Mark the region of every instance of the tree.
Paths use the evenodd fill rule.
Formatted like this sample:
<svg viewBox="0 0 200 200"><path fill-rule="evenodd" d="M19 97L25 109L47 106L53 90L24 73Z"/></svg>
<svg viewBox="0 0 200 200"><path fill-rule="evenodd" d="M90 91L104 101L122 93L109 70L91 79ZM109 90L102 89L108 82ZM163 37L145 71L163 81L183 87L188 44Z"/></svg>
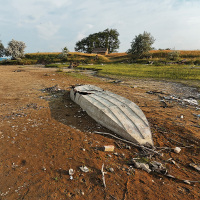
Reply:
<svg viewBox="0 0 200 200"><path fill-rule="evenodd" d="M109 53L116 52L116 51L119 47L120 42L118 38L119 34L116 29L106 29L102 32L94 33L95 34L90 34L88 37L84 38L76 43L75 50L76 51L88 53L91 53L94 48L108 48Z"/></svg>
<svg viewBox="0 0 200 200"><path fill-rule="evenodd" d="M67 47L65 47L62 49L62 53L58 56L64 61L67 61L67 59L69 51Z"/></svg>
<svg viewBox="0 0 200 200"><path fill-rule="evenodd" d="M3 57L5 53L5 49L3 44L2 43L0 39L0 57Z"/></svg>
<svg viewBox="0 0 200 200"><path fill-rule="evenodd" d="M140 35L136 36L135 37L131 43L131 49L128 50L128 53L130 53L134 55L135 57L140 58L144 56L145 56L145 54L149 53L149 51L153 48L151 47L155 40L153 36L151 36L151 34L145 31L144 32L143 34L138 34Z"/></svg>
<svg viewBox="0 0 200 200"><path fill-rule="evenodd" d="M25 43L21 41L17 41L13 39L11 39L13 40L8 43L8 47L6 49L6 56L11 56L13 60L14 59L18 59L24 57L24 50L26 47Z"/></svg>

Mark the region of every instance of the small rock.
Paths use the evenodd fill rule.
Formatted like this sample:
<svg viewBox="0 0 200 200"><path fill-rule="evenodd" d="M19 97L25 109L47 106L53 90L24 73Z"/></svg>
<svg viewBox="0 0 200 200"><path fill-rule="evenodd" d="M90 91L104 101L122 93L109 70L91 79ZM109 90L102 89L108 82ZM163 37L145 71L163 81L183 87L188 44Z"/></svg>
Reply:
<svg viewBox="0 0 200 200"><path fill-rule="evenodd" d="M131 147L132 146L127 145L126 144L126 149L129 149L130 151Z"/></svg>
<svg viewBox="0 0 200 200"><path fill-rule="evenodd" d="M182 115L179 117L182 119L185 117Z"/></svg>
<svg viewBox="0 0 200 200"><path fill-rule="evenodd" d="M79 168L82 169L80 170L86 173L90 171L89 170L88 167L84 166L83 166Z"/></svg>
<svg viewBox="0 0 200 200"><path fill-rule="evenodd" d="M181 149L180 147L175 147L174 150L175 153L180 153Z"/></svg>
<svg viewBox="0 0 200 200"><path fill-rule="evenodd" d="M131 161L133 162L135 168L141 169L149 173L151 172L151 169L150 169L148 164L137 162L135 160Z"/></svg>
<svg viewBox="0 0 200 200"><path fill-rule="evenodd" d="M109 168L109 171L113 173L114 172L114 168Z"/></svg>
<svg viewBox="0 0 200 200"><path fill-rule="evenodd" d="M70 176L74 175L75 171L73 169L69 169L69 174Z"/></svg>
<svg viewBox="0 0 200 200"><path fill-rule="evenodd" d="M123 152L121 155L122 158L125 158L125 154Z"/></svg>
<svg viewBox="0 0 200 200"><path fill-rule="evenodd" d="M43 165L42 170L45 171L46 171L46 169Z"/></svg>

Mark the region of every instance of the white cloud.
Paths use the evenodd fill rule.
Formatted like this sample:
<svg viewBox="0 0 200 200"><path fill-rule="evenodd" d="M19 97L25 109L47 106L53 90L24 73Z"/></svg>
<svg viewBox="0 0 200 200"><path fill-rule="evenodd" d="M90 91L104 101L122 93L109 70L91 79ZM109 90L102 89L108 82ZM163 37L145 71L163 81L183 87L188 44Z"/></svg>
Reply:
<svg viewBox="0 0 200 200"><path fill-rule="evenodd" d="M37 40L38 50L48 47L48 43L54 41L54 47L57 43L60 49L67 44L69 49L73 49L77 41L93 33L105 30L107 28L113 28L117 29L120 35L120 51L125 51L130 47L130 43L135 36L144 31L148 31L156 38L155 47L158 48L176 47L178 49L197 49L200 45L199 34L200 36L200 14L199 16L200 5L199 0L126 0L77 0L76 1L70 0L9 0L5 1L3 1L0 11L1 41L9 41L13 38L19 38L22 42L24 37L28 42L31 50L31 44L35 48ZM49 47L50 52L52 47Z"/></svg>
<svg viewBox="0 0 200 200"><path fill-rule="evenodd" d="M83 26L83 28L78 34L76 38L78 39L76 40L80 40L84 38L85 37L87 37L87 34L85 34L89 31L88 30L93 28L94 26L91 24L86 24L84 28Z"/></svg>
<svg viewBox="0 0 200 200"><path fill-rule="evenodd" d="M39 36L43 39L47 40L51 40L55 35L58 31L60 26L52 23L53 22L46 22L48 23L44 23L36 26L36 27L38 30Z"/></svg>

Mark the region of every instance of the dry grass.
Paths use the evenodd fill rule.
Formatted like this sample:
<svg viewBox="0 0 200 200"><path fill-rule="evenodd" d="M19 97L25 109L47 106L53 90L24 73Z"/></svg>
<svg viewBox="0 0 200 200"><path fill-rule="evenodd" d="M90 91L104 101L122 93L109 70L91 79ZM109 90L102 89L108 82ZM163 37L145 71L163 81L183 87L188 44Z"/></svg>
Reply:
<svg viewBox="0 0 200 200"><path fill-rule="evenodd" d="M180 57L185 58L196 58L200 57L200 50L190 50L192 51L184 50L175 50L179 52L180 52ZM150 51L150 52L154 58L155 57L161 58L166 57L167 57L168 53L174 50L154 50Z"/></svg>

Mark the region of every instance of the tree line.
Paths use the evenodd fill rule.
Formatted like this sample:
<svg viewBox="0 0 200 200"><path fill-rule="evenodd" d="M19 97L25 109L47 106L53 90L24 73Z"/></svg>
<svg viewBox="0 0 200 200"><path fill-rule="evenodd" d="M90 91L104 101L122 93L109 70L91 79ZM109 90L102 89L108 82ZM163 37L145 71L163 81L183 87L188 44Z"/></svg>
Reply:
<svg viewBox="0 0 200 200"><path fill-rule="evenodd" d="M75 51L79 52L90 53L96 48L107 48L109 53L117 52L119 48L120 41L119 40L119 34L117 30L115 29L105 29L104 31L96 33L91 34L87 37L86 37L79 41L75 44ZM153 36L149 33L145 31L143 33L138 35L132 40L130 49L127 50L127 53L131 54L136 58L141 58L147 55L147 54L152 48L152 44L153 44L155 40ZM10 56L12 60L13 59L17 59L25 57L24 56L24 50L26 47L25 43L21 41L17 41L13 39L8 43L8 48L4 47L1 41L0 42L0 57L6 56ZM67 54L68 50L66 46L62 51L63 56L67 56Z"/></svg>

